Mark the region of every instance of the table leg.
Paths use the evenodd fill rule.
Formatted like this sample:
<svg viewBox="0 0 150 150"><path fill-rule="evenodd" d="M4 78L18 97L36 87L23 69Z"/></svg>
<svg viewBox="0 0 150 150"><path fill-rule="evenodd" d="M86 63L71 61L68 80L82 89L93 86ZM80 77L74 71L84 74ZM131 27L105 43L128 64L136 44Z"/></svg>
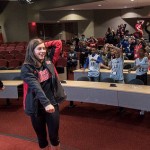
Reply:
<svg viewBox="0 0 150 150"><path fill-rule="evenodd" d="M10 99L6 99L6 106L10 106Z"/></svg>
<svg viewBox="0 0 150 150"><path fill-rule="evenodd" d="M70 101L69 109L70 108L74 108L75 106L73 101Z"/></svg>

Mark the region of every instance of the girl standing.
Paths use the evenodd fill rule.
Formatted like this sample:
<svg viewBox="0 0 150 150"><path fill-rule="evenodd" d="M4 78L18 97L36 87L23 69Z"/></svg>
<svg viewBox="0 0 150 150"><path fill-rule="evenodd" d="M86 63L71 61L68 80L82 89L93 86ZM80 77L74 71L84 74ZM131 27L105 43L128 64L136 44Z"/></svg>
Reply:
<svg viewBox="0 0 150 150"><path fill-rule="evenodd" d="M142 48L142 49L139 50L139 59L138 57L135 61L135 66L133 68L129 69L129 72L137 70L136 71L136 79L139 79L144 82L144 85L147 85L147 75L149 64L148 63L148 59L149 58L145 57L146 50Z"/></svg>
<svg viewBox="0 0 150 150"><path fill-rule="evenodd" d="M97 53L97 50L94 46L93 48L92 46L91 51L92 54L88 56L84 65L83 71L84 73L86 68L90 69L89 70L88 73L88 77L89 77L91 81L98 82L99 82L100 76L100 67L109 68L103 64L103 60L102 59Z"/></svg>
<svg viewBox="0 0 150 150"><path fill-rule="evenodd" d="M47 150L49 149L48 144L46 128L46 124L48 128L48 132L51 144L51 150L60 150L60 144L58 132L59 128L59 103L64 100L62 95L58 95L56 91L63 91L62 87L57 77L57 73L53 64L57 62L59 56L62 48L62 44L60 40L45 42L45 43L40 39L34 39L29 42L29 43L27 47L25 60L23 65L21 69L21 74L22 78L24 81L24 105L25 113L30 116L32 124L33 127L37 135L39 146L41 150ZM50 52L51 54L51 61L50 59L46 57L48 47L53 47L52 51Z"/></svg>
<svg viewBox="0 0 150 150"><path fill-rule="evenodd" d="M116 47L112 45L110 45L108 46L114 50L114 54L115 56L109 63L109 69L111 69L110 78L111 78L117 83L124 83L123 69L124 63L122 49Z"/></svg>

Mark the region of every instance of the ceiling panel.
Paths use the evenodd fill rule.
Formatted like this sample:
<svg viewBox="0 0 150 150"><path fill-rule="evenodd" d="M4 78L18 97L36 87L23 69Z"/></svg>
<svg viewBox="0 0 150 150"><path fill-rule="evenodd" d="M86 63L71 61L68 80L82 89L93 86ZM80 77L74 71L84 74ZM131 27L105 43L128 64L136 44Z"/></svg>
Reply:
<svg viewBox="0 0 150 150"><path fill-rule="evenodd" d="M133 0L135 1L127 0L34 0L35 2L35 3L30 5L29 7L33 8L31 9L42 10L69 10L73 9L78 10L83 10L100 9L117 9L134 8L146 6L150 6L150 0ZM17 0L0 0L0 2L3 1L19 1Z"/></svg>
<svg viewBox="0 0 150 150"><path fill-rule="evenodd" d="M133 0L135 1L127 0L103 0L105 1L100 1L88 3L76 5L72 5L65 7L63 7L51 9L48 10L75 10L73 9L78 10L84 10L99 9L119 9L134 8L142 7L146 6L150 6L150 0Z"/></svg>

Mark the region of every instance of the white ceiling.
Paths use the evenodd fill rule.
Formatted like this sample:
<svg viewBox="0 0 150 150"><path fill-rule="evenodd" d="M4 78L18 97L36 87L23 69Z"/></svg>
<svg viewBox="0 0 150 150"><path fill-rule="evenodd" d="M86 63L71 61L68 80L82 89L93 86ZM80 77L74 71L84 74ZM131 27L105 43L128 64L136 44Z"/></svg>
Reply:
<svg viewBox="0 0 150 150"><path fill-rule="evenodd" d="M61 7L53 9L48 9L52 11L55 10L85 10L100 9L119 9L134 8L146 6L150 6L150 0L133 0L135 1L127 0L103 0L105 1L101 1L89 3L77 5L68 6L64 7ZM97 5L102 5L100 6Z"/></svg>

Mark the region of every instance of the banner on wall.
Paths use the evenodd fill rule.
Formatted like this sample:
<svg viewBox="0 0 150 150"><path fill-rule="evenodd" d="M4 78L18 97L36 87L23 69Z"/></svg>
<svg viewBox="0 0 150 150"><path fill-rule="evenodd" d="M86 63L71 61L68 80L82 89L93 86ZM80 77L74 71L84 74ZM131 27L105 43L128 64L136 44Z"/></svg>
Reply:
<svg viewBox="0 0 150 150"><path fill-rule="evenodd" d="M0 27L0 43L3 43L3 39L2 30L1 25Z"/></svg>

